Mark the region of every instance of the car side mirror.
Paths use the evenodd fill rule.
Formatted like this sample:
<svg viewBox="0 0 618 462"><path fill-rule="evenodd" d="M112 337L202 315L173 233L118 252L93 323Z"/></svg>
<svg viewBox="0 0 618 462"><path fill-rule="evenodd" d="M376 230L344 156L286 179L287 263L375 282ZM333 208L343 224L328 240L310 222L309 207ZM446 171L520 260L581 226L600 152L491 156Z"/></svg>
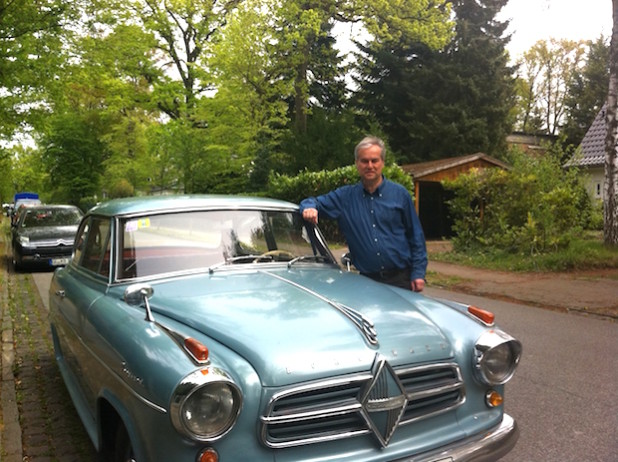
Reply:
<svg viewBox="0 0 618 462"><path fill-rule="evenodd" d="M351 256L350 252L346 252L346 253L342 255L341 259L341 263L345 266L346 266L347 271L350 272L351 270Z"/></svg>
<svg viewBox="0 0 618 462"><path fill-rule="evenodd" d="M123 298L126 303L132 306L139 306L144 303L146 310L146 320L150 322L154 321L149 303L149 299L154 295L154 289L149 284L132 284L125 289Z"/></svg>

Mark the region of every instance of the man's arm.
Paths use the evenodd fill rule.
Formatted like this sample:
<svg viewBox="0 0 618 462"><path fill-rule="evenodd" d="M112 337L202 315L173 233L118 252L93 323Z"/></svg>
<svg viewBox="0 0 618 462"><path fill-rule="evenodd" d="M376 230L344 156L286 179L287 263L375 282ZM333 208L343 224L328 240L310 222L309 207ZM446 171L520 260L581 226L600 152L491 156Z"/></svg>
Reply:
<svg viewBox="0 0 618 462"><path fill-rule="evenodd" d="M425 278L428 261L427 257L426 244L424 235L420 221L417 215L412 201L407 190L405 195L406 205L405 209L406 223L406 235L410 247L411 259L411 288L415 291L421 291L425 285Z"/></svg>
<svg viewBox="0 0 618 462"><path fill-rule="evenodd" d="M340 188L322 195L315 197L308 197L300 202L300 212L304 219L310 223L317 224L318 220L318 215L321 214L331 219L336 219L339 217L341 206L341 194L344 189Z"/></svg>

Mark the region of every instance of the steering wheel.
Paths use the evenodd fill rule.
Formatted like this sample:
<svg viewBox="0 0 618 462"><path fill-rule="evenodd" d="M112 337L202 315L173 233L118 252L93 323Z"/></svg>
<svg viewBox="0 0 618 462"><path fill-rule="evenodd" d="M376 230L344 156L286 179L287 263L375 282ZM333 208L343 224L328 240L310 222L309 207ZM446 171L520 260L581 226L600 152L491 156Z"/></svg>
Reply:
<svg viewBox="0 0 618 462"><path fill-rule="evenodd" d="M257 263L264 260L268 259L268 257L277 257L277 259L287 259L287 261L294 259L295 255L290 252L283 250L272 250L264 253L259 256L253 260L253 263Z"/></svg>

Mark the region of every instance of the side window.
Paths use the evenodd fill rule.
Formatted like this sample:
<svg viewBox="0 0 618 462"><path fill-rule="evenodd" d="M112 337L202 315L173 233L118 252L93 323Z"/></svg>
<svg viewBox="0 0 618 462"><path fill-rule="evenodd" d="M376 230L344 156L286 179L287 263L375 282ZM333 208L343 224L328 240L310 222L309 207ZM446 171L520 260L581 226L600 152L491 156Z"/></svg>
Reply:
<svg viewBox="0 0 618 462"><path fill-rule="evenodd" d="M76 234L74 247L74 251L73 262L77 265L79 265L82 257L89 228L90 220L84 220L81 225Z"/></svg>
<svg viewBox="0 0 618 462"><path fill-rule="evenodd" d="M78 235L78 245L76 246L75 259L78 264L83 267L106 277L109 275L110 261L110 220L97 217L93 217L84 227L82 233Z"/></svg>

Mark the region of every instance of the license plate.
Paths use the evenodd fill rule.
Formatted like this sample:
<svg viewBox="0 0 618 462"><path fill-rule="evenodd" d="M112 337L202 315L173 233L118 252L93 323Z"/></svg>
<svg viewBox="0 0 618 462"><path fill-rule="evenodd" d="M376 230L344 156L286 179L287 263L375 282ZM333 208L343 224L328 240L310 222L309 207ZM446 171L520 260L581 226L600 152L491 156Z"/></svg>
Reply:
<svg viewBox="0 0 618 462"><path fill-rule="evenodd" d="M50 265L53 266L63 266L68 264L70 260L70 258L66 257L62 258L53 258L49 260Z"/></svg>

